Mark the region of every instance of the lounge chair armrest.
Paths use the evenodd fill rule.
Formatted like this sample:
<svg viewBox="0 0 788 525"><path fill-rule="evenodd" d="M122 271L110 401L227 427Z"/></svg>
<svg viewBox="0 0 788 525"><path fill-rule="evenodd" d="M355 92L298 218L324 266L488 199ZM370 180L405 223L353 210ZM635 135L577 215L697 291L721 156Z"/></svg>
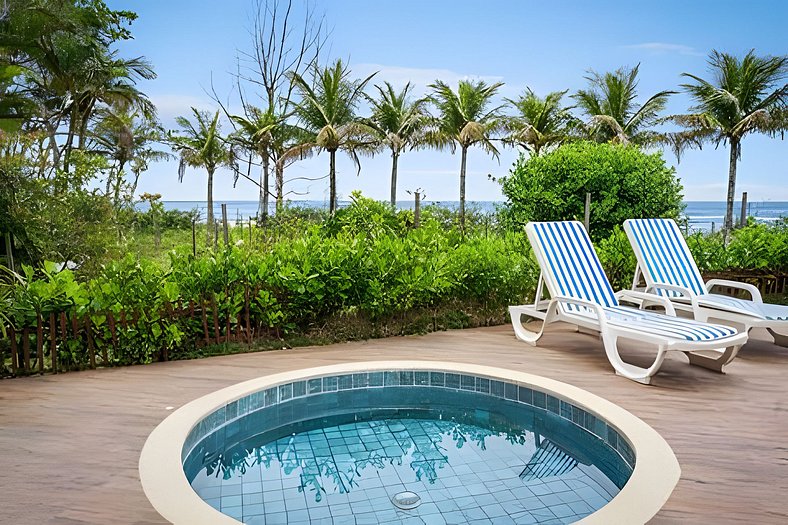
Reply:
<svg viewBox="0 0 788 525"><path fill-rule="evenodd" d="M709 293L714 286L721 286L739 289L749 292L751 296L752 301L756 303L764 303L760 292L757 287L747 283L720 279L713 279L706 282L706 288Z"/></svg>
<svg viewBox="0 0 788 525"><path fill-rule="evenodd" d="M604 329L607 323L607 319L603 307L597 303L581 299L564 296L556 296L551 299L550 304L557 303L563 303L568 305L572 304L575 305L584 306L592 310L596 313L601 328Z"/></svg>
<svg viewBox="0 0 788 525"><path fill-rule="evenodd" d="M673 291L679 293L686 298L691 299L696 295L693 291L685 287L664 283L657 283L646 288L646 293L656 293L656 290L660 290Z"/></svg>
<svg viewBox="0 0 788 525"><path fill-rule="evenodd" d="M635 300L635 302L642 301L641 307L646 305L644 304L648 302L663 306L667 315L676 317L676 312L674 307L670 300L666 297L644 292L624 289L615 294L617 299L622 300Z"/></svg>

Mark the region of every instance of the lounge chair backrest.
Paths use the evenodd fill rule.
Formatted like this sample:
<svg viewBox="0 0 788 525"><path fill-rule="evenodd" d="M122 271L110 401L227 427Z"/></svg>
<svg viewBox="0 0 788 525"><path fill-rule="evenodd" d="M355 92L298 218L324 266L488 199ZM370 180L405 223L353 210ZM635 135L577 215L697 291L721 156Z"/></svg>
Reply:
<svg viewBox="0 0 788 525"><path fill-rule="evenodd" d="M541 268L543 277L551 296L562 296L581 299L609 307L618 305L614 292L604 272L586 231L581 223L576 221L564 222L531 222L526 225L526 231ZM567 308L571 311L586 311L585 307L570 304Z"/></svg>
<svg viewBox="0 0 788 525"><path fill-rule="evenodd" d="M671 219L629 219L623 224L638 259L641 271L648 285L668 284L687 288L699 296L707 293L702 278L684 238L676 223ZM658 294L669 297L674 297L681 294L669 290L655 289Z"/></svg>

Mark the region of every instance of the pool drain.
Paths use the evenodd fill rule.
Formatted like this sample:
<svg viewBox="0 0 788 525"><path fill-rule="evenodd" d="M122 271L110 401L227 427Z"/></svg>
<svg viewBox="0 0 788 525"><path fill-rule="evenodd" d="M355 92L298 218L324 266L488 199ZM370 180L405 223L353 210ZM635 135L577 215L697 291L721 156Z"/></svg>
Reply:
<svg viewBox="0 0 788 525"><path fill-rule="evenodd" d="M421 499L419 495L410 491L403 491L392 496L391 501L398 508L404 510L410 510L419 506L421 502Z"/></svg>

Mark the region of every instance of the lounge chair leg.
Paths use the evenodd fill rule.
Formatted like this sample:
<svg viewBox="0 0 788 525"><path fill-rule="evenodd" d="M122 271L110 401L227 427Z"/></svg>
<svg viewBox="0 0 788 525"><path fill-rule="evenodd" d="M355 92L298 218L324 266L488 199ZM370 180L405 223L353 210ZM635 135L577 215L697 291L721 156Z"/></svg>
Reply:
<svg viewBox="0 0 788 525"><path fill-rule="evenodd" d="M602 338L608 358L614 369L616 374L639 383L648 385L661 366L665 358L667 350L664 346L659 346L655 360L649 368L643 368L627 363L622 360L618 351L617 344L618 336L608 334L602 335Z"/></svg>
<svg viewBox="0 0 788 525"><path fill-rule="evenodd" d="M711 350L703 350L690 352L686 352L687 357L689 358L690 364L709 369L720 373L724 373L724 367L732 361L736 356L742 345L734 345L722 350L717 349Z"/></svg>
<svg viewBox="0 0 788 525"><path fill-rule="evenodd" d="M517 307L509 307L510 316L514 331L517 338L533 346L536 346L536 344L543 334L546 326L550 321L550 316L549 312L542 323L542 327L538 333L527 329L522 322L522 315L527 315L528 314Z"/></svg>
<svg viewBox="0 0 788 525"><path fill-rule="evenodd" d="M777 332L771 328L767 328L767 330L773 338L775 344L784 347L788 347L788 335L784 335Z"/></svg>

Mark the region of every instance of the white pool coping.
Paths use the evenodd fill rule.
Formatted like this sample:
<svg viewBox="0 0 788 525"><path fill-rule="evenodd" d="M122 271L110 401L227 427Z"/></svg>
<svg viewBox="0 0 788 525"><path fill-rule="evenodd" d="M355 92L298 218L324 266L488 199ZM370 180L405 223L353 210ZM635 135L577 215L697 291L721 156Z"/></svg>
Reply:
<svg viewBox="0 0 788 525"><path fill-rule="evenodd" d="M187 480L182 464L182 450L189 433L203 418L230 402L273 386L313 377L367 371L400 370L423 370L455 372L492 378L519 383L563 399L596 415L618 430L631 443L636 459L632 475L621 491L607 504L577 523L585 525L629 525L647 522L662 508L678 482L681 472L677 459L667 442L650 426L626 410L594 394L568 384L539 376L500 368L452 362L407 360L393 361L358 362L303 369L264 376L227 387L194 400L179 408L158 425L147 439L140 456L139 471L143 490L156 511L167 520L177 525L238 525L239 521L219 512L199 497Z"/></svg>

